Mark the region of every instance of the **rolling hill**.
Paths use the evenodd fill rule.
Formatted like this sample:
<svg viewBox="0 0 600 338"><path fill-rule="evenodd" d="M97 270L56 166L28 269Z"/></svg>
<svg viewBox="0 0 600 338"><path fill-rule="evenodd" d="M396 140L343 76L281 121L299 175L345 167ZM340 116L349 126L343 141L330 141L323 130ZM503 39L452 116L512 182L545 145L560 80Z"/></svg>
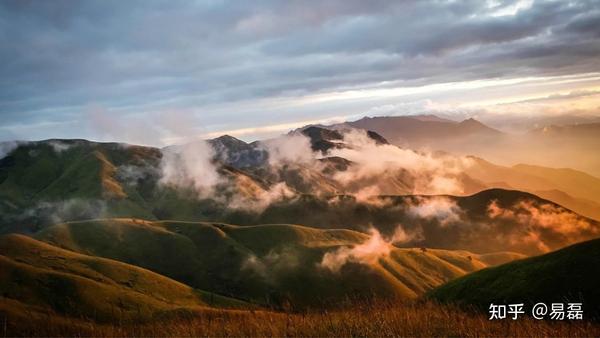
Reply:
<svg viewBox="0 0 600 338"><path fill-rule="evenodd" d="M597 287L600 283L600 276L597 272L597 268L600 264L600 238L573 245L563 249L543 255L519 260L495 267L484 269L449 282L430 292L427 296L443 303L455 303L465 305L473 305L486 310L491 303L500 304L525 303L529 306L539 302L549 304L554 302L559 303L579 302L583 304L584 318L600 320L600 291Z"/></svg>
<svg viewBox="0 0 600 338"><path fill-rule="evenodd" d="M366 232L370 225L390 237L400 223L406 230L422 234L413 238L403 245L455 250L463 249L479 253L494 251L512 251L530 255L542 253L594 237L598 232L598 223L561 206L528 193L504 190L486 190L483 182L495 179L526 184L522 189L540 189L552 185L550 180L511 168L499 167L482 160L478 162L482 170L455 174L453 179L480 192L469 196L438 196L414 195L415 184L428 181L429 177L413 170L391 169L341 182L337 176L360 173L362 165L340 157L322 157L306 162L288 162L241 168L222 162L217 158L202 165L211 165L218 180L213 187L200 193L195 187L196 180L203 180L203 174L189 178L178 185L163 183L163 153L159 149L110 143L99 143L80 140L50 140L23 144L0 161L0 233L34 233L50 225L70 221L101 218L127 217L156 220L210 221L243 225L254 225L272 223L292 223L324 229L348 229ZM593 186L595 181L575 171L548 171L562 175L561 188L573 181L572 189L582 191L585 185ZM382 143L382 147L396 156L419 157L419 153L399 151L396 147ZM558 192L552 194L553 198L564 200L567 205L580 204L580 200ZM332 133L312 128L316 142ZM360 192L373 188L385 196L369 195L363 196ZM244 148L241 143L224 137L221 142ZM426 161L439 161L434 157L425 157ZM371 134L373 147L379 147ZM348 145L340 145L349 151Z"/></svg>
<svg viewBox="0 0 600 338"><path fill-rule="evenodd" d="M288 304L298 307L330 305L347 298L376 297L404 299L412 299L430 289L447 281L487 266L523 257L513 253L499 253L491 255L479 255L465 251L397 248L375 236L348 230L324 230L292 225L233 226L224 224L168 221L153 222L134 219L109 219L103 220L64 223L46 228L35 234L35 238L56 247L84 254L123 262L150 270L195 288L257 304L279 307Z"/></svg>
<svg viewBox="0 0 600 338"><path fill-rule="evenodd" d="M479 253L495 251L512 251L530 255L534 255L558 249L577 242L594 238L600 235L600 222L579 215L554 203L531 194L513 190L491 189L468 196L382 196L365 203L358 201L352 197L337 196L331 199L325 199L307 196L271 205L258 216L261 223L278 223L288 219L294 219L297 223L317 228L344 228L366 232L365 224L369 224L390 236L400 224L405 231L418 234L402 245L407 246L437 248L453 250L463 249Z"/></svg>
<svg viewBox="0 0 600 338"><path fill-rule="evenodd" d="M194 289L181 283L139 267L108 259L81 254L59 248L22 235L13 235L0 236L0 288L2 295L0 302L14 303L13 310L22 307L48 311L67 316L92 319L96 321L133 320L148 319L162 312L174 311L182 308L189 309L212 307L246 307L242 302Z"/></svg>
<svg viewBox="0 0 600 338"><path fill-rule="evenodd" d="M483 269L551 251L600 236L600 223L579 214L594 215L594 205L596 178L577 171L521 165L506 168L473 157L474 168L452 167L456 159L448 154L411 151L390 145L385 138L374 132L348 136L342 131L313 126L291 136L302 142L286 144L289 139L249 144L226 135L196 147L163 149L79 140L53 140L23 143L0 159L0 234L10 234L0 237L0 312L13 311L17 317L26 318L28 313L52 313L65 318L84 318L102 321L150 319L175 313L219 308L256 307L299 310L339 306L348 300L376 299L415 300L436 287ZM416 193L437 178L440 185L461 184L464 195ZM300 158L271 159L273 144L300 154ZM481 125L471 120L460 125L478 135ZM165 165L170 165L177 184L165 181ZM450 123L433 117L421 122ZM377 163L381 149L388 157ZM180 175L191 167L192 177ZM486 189L490 186L501 186L509 189ZM165 164L172 154L177 161ZM364 144L368 150L356 153Z"/></svg>

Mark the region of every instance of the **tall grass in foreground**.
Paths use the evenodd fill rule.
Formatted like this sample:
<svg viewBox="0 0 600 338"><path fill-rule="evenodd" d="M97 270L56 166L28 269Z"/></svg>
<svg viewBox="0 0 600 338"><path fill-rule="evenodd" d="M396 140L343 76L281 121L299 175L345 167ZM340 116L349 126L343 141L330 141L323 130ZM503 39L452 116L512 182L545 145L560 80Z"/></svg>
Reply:
<svg viewBox="0 0 600 338"><path fill-rule="evenodd" d="M22 321L0 318L0 332L7 336L55 336L158 337L169 336L186 337L209 336L237 337L242 336L303 336L463 336L467 337L484 336L546 336L579 337L600 336L600 325L587 322L560 322L540 321L524 317L517 320L489 321L485 315L462 311L454 307L427 303L398 304L389 302L373 304L363 303L344 309L332 311L315 311L304 313L289 313L262 311L244 311L208 310L195 313L182 313L140 324L100 324L58 317L30 318Z"/></svg>

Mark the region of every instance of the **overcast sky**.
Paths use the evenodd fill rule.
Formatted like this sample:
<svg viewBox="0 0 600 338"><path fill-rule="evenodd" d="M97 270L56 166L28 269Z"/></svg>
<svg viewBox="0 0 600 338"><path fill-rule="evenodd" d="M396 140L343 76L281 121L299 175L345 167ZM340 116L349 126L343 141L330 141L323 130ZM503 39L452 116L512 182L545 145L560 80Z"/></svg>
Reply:
<svg viewBox="0 0 600 338"><path fill-rule="evenodd" d="M179 137L210 137L226 133L248 140L271 136L307 123L353 119L366 115L394 115L430 112L461 118L473 116L492 121L490 116L546 114L600 115L600 1L355 1L351 0L323 1L2 1L0 10L0 139L84 138L161 145L179 141Z"/></svg>

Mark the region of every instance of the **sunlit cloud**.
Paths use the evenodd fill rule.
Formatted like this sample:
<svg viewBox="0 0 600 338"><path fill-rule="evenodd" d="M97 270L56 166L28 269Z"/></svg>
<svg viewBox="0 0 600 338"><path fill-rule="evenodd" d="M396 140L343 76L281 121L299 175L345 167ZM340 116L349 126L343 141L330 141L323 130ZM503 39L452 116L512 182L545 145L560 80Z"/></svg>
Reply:
<svg viewBox="0 0 600 338"><path fill-rule="evenodd" d="M351 119L390 105L397 107L395 114L417 114L418 110L404 111L399 107L427 101L439 106L451 106L457 119L470 110L500 111L498 106L578 91L594 91L599 85L599 37L595 23L600 15L600 7L593 1L548 2L536 1L484 1L462 2L414 1L366 3L352 0L334 0L309 6L295 2L175 2L166 7L155 1L18 4L11 2L0 3L0 18L5 24L1 34L0 58L13 61L0 64L0 121L1 140L72 137L117 140L157 145L178 141L176 135L149 136L122 128L120 133L111 129L110 135L89 126L88 111L90 106L102 107L108 119L127 121L139 120L151 123L155 116L176 112L187 115L197 138L227 133L247 139L270 137L303 124L327 121L341 117ZM591 97L564 98L560 109L591 110L595 102ZM64 123L58 127L49 126L48 121ZM582 101L573 107L568 101Z"/></svg>

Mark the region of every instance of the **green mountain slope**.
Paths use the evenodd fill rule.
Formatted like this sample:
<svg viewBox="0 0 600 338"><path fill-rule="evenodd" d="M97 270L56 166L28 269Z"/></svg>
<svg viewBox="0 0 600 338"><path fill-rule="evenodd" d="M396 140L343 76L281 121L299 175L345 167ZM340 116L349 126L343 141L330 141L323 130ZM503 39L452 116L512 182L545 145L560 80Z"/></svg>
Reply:
<svg viewBox="0 0 600 338"><path fill-rule="evenodd" d="M223 297L194 289L181 283L139 267L108 259L85 255L62 249L22 235L7 235L0 238L0 302L15 302L40 309L45 309L69 316L90 318L96 320L124 320L149 318L161 312L172 311L183 308L189 309L212 306L243 306L243 303Z"/></svg>
<svg viewBox="0 0 600 338"><path fill-rule="evenodd" d="M491 303L500 304L519 303L534 304L540 302L548 304L554 302L583 302L584 316L598 319L600 314L600 275L597 270L600 265L600 239L582 242L548 254L516 261L495 267L484 269L449 282L431 291L428 296L441 302L473 305L487 309Z"/></svg>
<svg viewBox="0 0 600 338"><path fill-rule="evenodd" d="M358 199L344 193L333 178L336 172L347 170L353 164L341 158L322 159L316 164L289 164L274 167L264 166L241 169L216 161L214 165L221 179L212 193L200 194L191 185L176 186L161 184L161 149L79 140L50 140L23 144L0 161L0 234L12 232L30 234L50 225L71 221L102 218L129 217L151 220L166 220L205 221L243 225L290 223L325 229L340 228L366 232L371 225L390 237L399 223L412 232L424 234L408 242L406 246L457 250L463 249L479 253L495 251L513 251L529 255L543 253L600 235L600 225L567 209L528 193L498 189L486 190L470 196L398 196L399 192L413 193L412 178L409 172L395 171L362 179L359 186L386 186L379 191L391 195ZM547 180L538 181L536 188L542 188ZM237 146L227 149L235 153ZM524 180L532 175L522 174ZM288 187L281 190L281 183Z"/></svg>
<svg viewBox="0 0 600 338"><path fill-rule="evenodd" d="M374 246L364 246L370 239L369 235L349 230L323 230L294 225L237 226L221 224L167 221L153 222L134 219L111 219L80 222L70 222L46 228L36 234L36 238L56 246L82 253L116 260L148 269L196 288L264 305L281 306L288 303L298 307L331 304L350 297L378 297L406 299L414 298L426 291L447 281L492 264L508 261L523 255L504 253L492 258L461 251L402 249L380 243ZM333 269L323 263L325 255L329 254L336 265L346 254L346 261ZM354 256L346 252L357 247L362 251Z"/></svg>

